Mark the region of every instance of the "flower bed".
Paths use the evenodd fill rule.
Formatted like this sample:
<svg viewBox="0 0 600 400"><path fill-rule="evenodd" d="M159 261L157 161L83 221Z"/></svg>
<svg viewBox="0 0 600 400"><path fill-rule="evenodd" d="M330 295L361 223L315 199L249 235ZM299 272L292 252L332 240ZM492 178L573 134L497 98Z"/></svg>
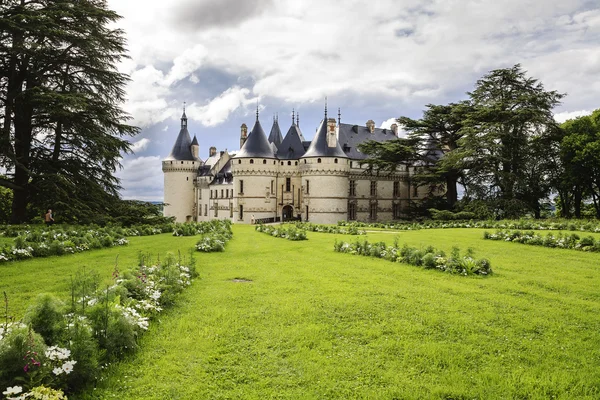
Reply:
<svg viewBox="0 0 600 400"><path fill-rule="evenodd" d="M308 231L324 233L342 234L353 235L362 235L366 234L366 230L361 229L357 226L352 224L345 226L326 225L309 223L298 222L289 223L301 229Z"/></svg>
<svg viewBox="0 0 600 400"><path fill-rule="evenodd" d="M306 230L299 228L294 225L264 225L260 224L256 226L255 230L275 237L287 239L293 241L303 240L307 240Z"/></svg>
<svg viewBox="0 0 600 400"><path fill-rule="evenodd" d="M219 252L224 251L226 243L232 238L233 234L231 228L231 223L227 219L222 221L211 221L209 224L210 229L205 231L203 238L198 241L196 245L196 250L203 252Z"/></svg>
<svg viewBox="0 0 600 400"><path fill-rule="evenodd" d="M8 388L2 393L10 399L36 398L37 393L46 394L48 399L61 398L66 393L73 393L89 386L98 379L102 368L136 351L139 338L161 311L175 302L177 294L189 286L197 275L192 251L187 265L169 253L163 262L149 265L144 261L137 267L121 272L116 267L113 274L114 284L100 288L98 274L83 270L76 274L71 283L71 301L67 304L51 295L40 295L33 306L28 309L23 321L11 322L7 315L0 329L0 387Z"/></svg>
<svg viewBox="0 0 600 400"><path fill-rule="evenodd" d="M337 252L381 258L394 262L404 263L428 269L436 269L445 272L463 275L488 275L492 273L490 261L484 258L480 259L475 259L471 249L467 250L466 255L461 255L459 249L454 247L449 257L442 251L429 246L421 249L409 246L405 244L400 248L396 240L393 246L388 246L385 242L369 243L367 240L363 241L357 241L353 243L341 242L335 242L334 249Z"/></svg>
<svg viewBox="0 0 600 400"><path fill-rule="evenodd" d="M368 223L353 221L339 221L338 226L365 228L369 227L374 228L401 230L438 229L463 228L498 229L542 230L563 230L587 232L600 232L600 221L581 221L561 220L553 221L525 220L475 221L471 220L457 221L432 221L434 220L417 223L411 222Z"/></svg>
<svg viewBox="0 0 600 400"><path fill-rule="evenodd" d="M213 220L208 222L166 224L158 226L143 226L127 228L118 227L68 227L56 226L52 227L38 226L15 226L5 227L4 236L15 237L13 246L7 245L0 249L0 262L19 260L35 257L43 257L76 253L100 248L125 245L129 243L127 236L144 236L172 232L174 236L191 236L203 234L205 241L208 236L212 240L205 243L197 249L203 251L218 251L231 237L230 221Z"/></svg>
<svg viewBox="0 0 600 400"><path fill-rule="evenodd" d="M564 234L561 232L555 235L551 233L546 235L542 235L533 231L515 231L499 230L494 233L484 232L484 239L519 243L531 245L555 248L562 248L579 250L583 251L600 252L600 240L596 240L591 236L581 237L576 233Z"/></svg>

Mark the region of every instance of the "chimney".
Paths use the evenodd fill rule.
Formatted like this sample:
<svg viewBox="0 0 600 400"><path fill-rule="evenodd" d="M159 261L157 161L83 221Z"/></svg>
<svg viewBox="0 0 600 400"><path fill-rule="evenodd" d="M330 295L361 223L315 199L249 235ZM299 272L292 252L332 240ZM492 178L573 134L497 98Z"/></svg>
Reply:
<svg viewBox="0 0 600 400"><path fill-rule="evenodd" d="M334 118L330 118L328 119L327 120L327 139L328 147L336 147L337 143L336 126L336 121Z"/></svg>
<svg viewBox="0 0 600 400"><path fill-rule="evenodd" d="M370 132L370 133L374 133L375 126L375 122L372 120L368 120L366 124L366 126Z"/></svg>
<svg viewBox="0 0 600 400"><path fill-rule="evenodd" d="M197 159L199 158L199 145L191 145L191 151L194 158Z"/></svg>
<svg viewBox="0 0 600 400"><path fill-rule="evenodd" d="M240 143L240 149L242 148L247 139L247 126L244 122L241 126Z"/></svg>
<svg viewBox="0 0 600 400"><path fill-rule="evenodd" d="M398 125L395 123L391 125L391 129L395 136L398 136Z"/></svg>
<svg viewBox="0 0 600 400"><path fill-rule="evenodd" d="M209 157L211 157L215 155L216 155L216 147L212 146L214 147L210 147L209 152Z"/></svg>

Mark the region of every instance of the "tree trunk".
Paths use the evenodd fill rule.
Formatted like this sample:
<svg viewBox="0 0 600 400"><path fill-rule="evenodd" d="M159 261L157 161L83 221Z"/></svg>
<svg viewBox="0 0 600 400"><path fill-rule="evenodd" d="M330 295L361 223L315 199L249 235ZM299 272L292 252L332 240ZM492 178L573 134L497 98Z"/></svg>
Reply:
<svg viewBox="0 0 600 400"><path fill-rule="evenodd" d="M458 199L457 188L457 178L455 174L451 174L446 176L446 193L447 203L450 210L452 210Z"/></svg>
<svg viewBox="0 0 600 400"><path fill-rule="evenodd" d="M582 190L580 187L576 187L574 191L574 198L573 202L574 204L574 214L575 218L581 218L581 212L582 194Z"/></svg>
<svg viewBox="0 0 600 400"><path fill-rule="evenodd" d="M15 152L15 169L14 182L20 189L14 190L12 208L11 223L22 223L27 221L27 207L29 199L30 162L30 155L32 140L32 122L33 108L30 101L24 98L23 94L16 99L15 104L14 130L15 136L14 144ZM28 90L30 85L28 81Z"/></svg>

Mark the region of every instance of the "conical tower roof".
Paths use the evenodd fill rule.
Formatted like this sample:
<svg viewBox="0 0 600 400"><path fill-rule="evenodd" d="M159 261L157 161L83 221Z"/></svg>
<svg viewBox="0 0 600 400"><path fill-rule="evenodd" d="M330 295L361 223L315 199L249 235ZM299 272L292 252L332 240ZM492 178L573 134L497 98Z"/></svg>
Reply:
<svg viewBox="0 0 600 400"><path fill-rule="evenodd" d="M280 128L278 124L278 120L276 119L275 118L268 139L269 142L273 144L274 144L278 149L283 139Z"/></svg>
<svg viewBox="0 0 600 400"><path fill-rule="evenodd" d="M305 151L304 147L302 143L302 136L298 126L293 122L287 133L280 146L278 146L277 157L280 159L299 159L304 155Z"/></svg>
<svg viewBox="0 0 600 400"><path fill-rule="evenodd" d="M191 151L191 145L192 143L189 132L187 128L187 118L184 110L181 119L181 128L177 138L170 154L165 160L190 161L195 161L196 159L193 155Z"/></svg>
<svg viewBox="0 0 600 400"><path fill-rule="evenodd" d="M240 150L235 156L235 158L275 158L275 155L260 123L257 117L256 122L246 141Z"/></svg>
<svg viewBox="0 0 600 400"><path fill-rule="evenodd" d="M347 158L347 156L342 149L340 145L338 140L336 139L336 147L329 147L327 141L327 114L325 114L325 117L322 121L317 132L303 158L312 157L332 157Z"/></svg>

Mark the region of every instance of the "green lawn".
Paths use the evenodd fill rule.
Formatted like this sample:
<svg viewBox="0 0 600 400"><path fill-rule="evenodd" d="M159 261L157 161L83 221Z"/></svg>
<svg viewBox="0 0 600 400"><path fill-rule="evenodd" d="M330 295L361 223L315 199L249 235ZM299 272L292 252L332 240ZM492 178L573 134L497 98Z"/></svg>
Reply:
<svg viewBox="0 0 600 400"><path fill-rule="evenodd" d="M189 250L197 241L199 237L174 237L169 234L128 238L130 245L89 251L71 255L42 258L0 264L0 293L5 290L9 299L9 314L18 318L22 317L28 306L39 293L53 293L68 299L69 295L70 278L82 267L97 271L106 283L110 281L118 255L118 264L121 269L137 265L139 252L148 253L155 259L159 255L163 258L167 252L172 252L177 255L180 250L182 257L188 256Z"/></svg>
<svg viewBox="0 0 600 400"><path fill-rule="evenodd" d="M178 305L163 315L142 339L142 350L124 363L111 367L105 379L81 398L118 399L200 399L275 398L494 399L600 398L600 254L482 240L483 229L454 229L369 233L368 240L392 242L396 236L411 245L433 245L448 251L455 245L474 248L476 256L490 258L495 275L485 278L456 276L376 259L332 252L334 239L352 241L358 237L308 232L309 241L292 242L267 236L247 226L234 226L234 236L224 253L198 254L198 269L201 277L181 296ZM117 252L122 266L136 263L138 248L161 253L191 246L198 238L178 238L164 235L133 239L128 249L116 248L60 258L23 262L0 266L2 287L19 278L18 288L29 292L12 294L22 302L41 289L34 281L45 281L49 291L65 293L66 281L77 263L84 263L109 277Z"/></svg>

